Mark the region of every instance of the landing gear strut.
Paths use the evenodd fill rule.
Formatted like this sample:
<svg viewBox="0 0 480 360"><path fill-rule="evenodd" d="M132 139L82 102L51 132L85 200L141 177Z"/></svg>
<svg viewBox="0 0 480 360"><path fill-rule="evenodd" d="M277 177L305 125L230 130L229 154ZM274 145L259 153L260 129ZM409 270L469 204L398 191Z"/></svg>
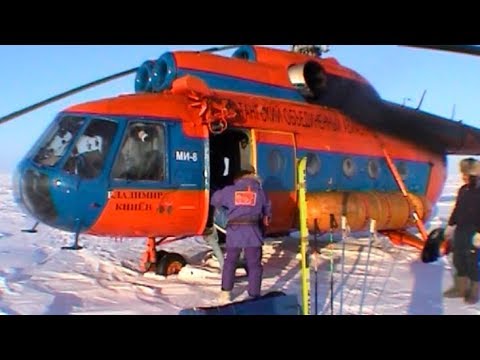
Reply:
<svg viewBox="0 0 480 360"><path fill-rule="evenodd" d="M77 251L83 249L83 247L78 245L80 233L81 231L81 223L80 219L78 219L76 220L75 229L75 233L74 244L71 246L65 246L60 248L63 250L72 250Z"/></svg>
<svg viewBox="0 0 480 360"><path fill-rule="evenodd" d="M36 222L31 229L22 229L22 232L27 233L37 233L38 231L36 229L39 224L39 222Z"/></svg>
<svg viewBox="0 0 480 360"><path fill-rule="evenodd" d="M163 250L157 251L156 246L166 240L166 237L157 242L154 236L147 239L147 245L140 264L141 271L145 273L151 271L163 276L168 276L178 274L180 270L188 263L182 255L175 253L170 253Z"/></svg>
<svg viewBox="0 0 480 360"><path fill-rule="evenodd" d="M74 244L71 246L65 246L60 248L63 250L72 250L77 251L83 249L83 247L78 245L80 232L76 232L75 235Z"/></svg>

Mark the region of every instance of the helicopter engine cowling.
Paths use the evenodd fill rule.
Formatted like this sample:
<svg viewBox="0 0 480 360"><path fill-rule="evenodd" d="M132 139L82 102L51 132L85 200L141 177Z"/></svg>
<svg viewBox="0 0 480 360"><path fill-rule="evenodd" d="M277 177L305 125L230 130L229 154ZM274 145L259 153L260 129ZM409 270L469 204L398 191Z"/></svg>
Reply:
<svg viewBox="0 0 480 360"><path fill-rule="evenodd" d="M169 88L170 88L173 82L177 77L177 68L174 55L168 51L160 57L156 62L153 69L152 86L153 92L160 92Z"/></svg>
<svg viewBox="0 0 480 360"><path fill-rule="evenodd" d="M257 58L255 46L245 45L237 49L232 55L233 58L242 59L253 62L257 61Z"/></svg>
<svg viewBox="0 0 480 360"><path fill-rule="evenodd" d="M155 62L154 60L147 60L141 65L137 71L135 81L135 93L146 92L151 92L153 89L153 85L152 83L154 70Z"/></svg>

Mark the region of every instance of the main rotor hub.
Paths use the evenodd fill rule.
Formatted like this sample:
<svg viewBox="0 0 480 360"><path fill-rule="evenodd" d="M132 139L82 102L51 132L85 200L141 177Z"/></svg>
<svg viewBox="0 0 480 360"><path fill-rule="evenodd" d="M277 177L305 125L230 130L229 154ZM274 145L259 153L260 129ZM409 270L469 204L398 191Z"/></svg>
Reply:
<svg viewBox="0 0 480 360"><path fill-rule="evenodd" d="M292 45L291 51L293 52L297 52L302 54L317 57L321 57L322 53L326 53L330 50L328 45Z"/></svg>

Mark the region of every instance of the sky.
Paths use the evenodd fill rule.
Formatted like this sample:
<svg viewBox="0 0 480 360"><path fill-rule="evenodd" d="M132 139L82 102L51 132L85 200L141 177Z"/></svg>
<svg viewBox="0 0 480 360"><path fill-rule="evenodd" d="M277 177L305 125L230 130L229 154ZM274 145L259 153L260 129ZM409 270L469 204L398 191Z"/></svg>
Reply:
<svg viewBox="0 0 480 360"><path fill-rule="evenodd" d="M326 55L334 57L342 64L359 72L374 86L383 99L400 103L405 101L408 106L417 107L424 90L428 90L422 105L422 110L442 116L451 117L454 104L456 105L455 119L470 125L480 127L480 113L477 109L480 99L478 88L478 75L480 71L480 59L473 56L410 48L393 45L330 45L330 52ZM159 58L164 52L183 49L198 50L216 45L114 45L0 45L0 117L72 88L109 75L141 65L146 60ZM0 173L10 173L16 165L57 114L65 108L74 104L133 92L135 75L131 75L83 92L29 113L0 126ZM280 48L289 48L290 45L274 45ZM456 157L449 162L456 165Z"/></svg>

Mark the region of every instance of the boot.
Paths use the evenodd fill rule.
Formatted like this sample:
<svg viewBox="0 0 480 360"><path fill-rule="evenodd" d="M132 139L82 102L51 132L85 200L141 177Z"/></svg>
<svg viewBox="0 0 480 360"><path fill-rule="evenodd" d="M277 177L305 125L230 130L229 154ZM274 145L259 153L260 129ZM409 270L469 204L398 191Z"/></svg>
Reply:
<svg viewBox="0 0 480 360"><path fill-rule="evenodd" d="M477 303L479 300L479 296L478 292L479 288L479 284L478 282L474 282L472 281L468 292L467 293L465 297L465 303L470 304L472 305Z"/></svg>
<svg viewBox="0 0 480 360"><path fill-rule="evenodd" d="M468 281L467 277L461 277L455 276L454 279L454 283L453 287L444 292L444 297L449 298L460 298L465 297L467 290L467 281Z"/></svg>
<svg viewBox="0 0 480 360"><path fill-rule="evenodd" d="M222 304L226 304L232 301L232 295L230 291L224 291L222 290L218 298L218 301Z"/></svg>

